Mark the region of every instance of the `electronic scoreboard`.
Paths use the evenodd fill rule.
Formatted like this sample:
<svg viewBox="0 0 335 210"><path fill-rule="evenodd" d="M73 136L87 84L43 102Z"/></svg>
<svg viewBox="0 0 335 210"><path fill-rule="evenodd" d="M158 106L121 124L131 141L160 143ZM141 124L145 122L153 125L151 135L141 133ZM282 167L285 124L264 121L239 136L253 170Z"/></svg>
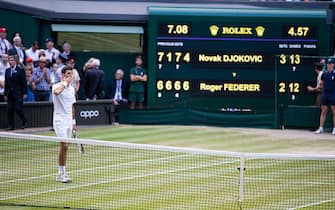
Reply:
<svg viewBox="0 0 335 210"><path fill-rule="evenodd" d="M310 57L330 55L330 27L327 23L327 10L304 10L222 9L186 8L168 8L150 7L149 12L149 34L148 107L186 106L201 107L225 112L248 113L273 113L280 104L313 105L315 100L315 95L307 91L308 84L314 86L316 82L316 76L313 65L320 57Z"/></svg>

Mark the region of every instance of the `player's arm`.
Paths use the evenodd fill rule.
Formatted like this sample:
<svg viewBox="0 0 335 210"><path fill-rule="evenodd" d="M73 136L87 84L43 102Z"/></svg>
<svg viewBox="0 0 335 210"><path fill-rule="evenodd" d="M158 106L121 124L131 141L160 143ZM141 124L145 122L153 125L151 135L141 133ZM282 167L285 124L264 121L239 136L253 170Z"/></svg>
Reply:
<svg viewBox="0 0 335 210"><path fill-rule="evenodd" d="M323 73L322 72L319 85L315 87L317 88L315 88L316 90L317 91L322 91L324 84L324 78L325 74Z"/></svg>
<svg viewBox="0 0 335 210"><path fill-rule="evenodd" d="M62 93L67 85L65 81L61 82L60 82L54 85L53 92L55 95L58 95Z"/></svg>
<svg viewBox="0 0 335 210"><path fill-rule="evenodd" d="M80 81L78 80L76 81L75 92L77 93L79 91L80 85Z"/></svg>

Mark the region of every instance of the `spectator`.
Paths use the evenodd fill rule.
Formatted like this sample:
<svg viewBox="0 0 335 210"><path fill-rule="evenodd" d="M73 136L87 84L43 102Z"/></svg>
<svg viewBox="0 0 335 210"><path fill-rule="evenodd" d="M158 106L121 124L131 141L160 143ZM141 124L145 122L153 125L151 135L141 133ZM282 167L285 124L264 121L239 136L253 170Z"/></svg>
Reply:
<svg viewBox="0 0 335 210"><path fill-rule="evenodd" d="M25 128L27 121L23 111L23 100L27 95L27 83L25 75L24 70L18 66L16 55L11 55L10 53L9 58L10 67L6 69L5 78L5 94L7 101L8 113L7 111L8 123L8 130L14 130L14 111L18 114L21 119L22 123L21 128Z"/></svg>
<svg viewBox="0 0 335 210"><path fill-rule="evenodd" d="M23 48L22 47L22 40L20 36L15 36L13 39L13 49L14 47L16 51L19 59L19 62L22 64L24 64L25 60L25 52Z"/></svg>
<svg viewBox="0 0 335 210"><path fill-rule="evenodd" d="M0 58L4 55L2 54L7 54L9 49L13 48L12 47L11 43L6 39L7 35L7 29L3 27L1 27L0 30Z"/></svg>
<svg viewBox="0 0 335 210"><path fill-rule="evenodd" d="M317 75L316 84L316 86L315 87L309 86L307 86L307 90L310 92L316 92L317 94L316 102L315 104L316 106L320 106L321 104L322 89L321 84L321 77L323 73L323 66L325 66L321 63L315 63L315 68L314 70Z"/></svg>
<svg viewBox="0 0 335 210"><path fill-rule="evenodd" d="M123 103L127 103L128 90L128 86L127 82L124 78L124 71L121 69L117 69L115 73L115 78L111 80L110 81L108 85L107 84L106 97L108 99L112 99L115 106Z"/></svg>
<svg viewBox="0 0 335 210"><path fill-rule="evenodd" d="M75 56L73 52L71 50L71 44L69 42L65 41L64 41L62 46L63 52L61 54L64 56L62 57L69 58L75 58Z"/></svg>
<svg viewBox="0 0 335 210"><path fill-rule="evenodd" d="M53 65L50 72L50 78L51 82L50 85L51 87L55 84L59 82L60 80L58 73L58 64L57 63L53 64Z"/></svg>
<svg viewBox="0 0 335 210"><path fill-rule="evenodd" d="M91 57L85 64L83 67L83 73L87 72L85 71L92 68L93 66L92 62L96 59L93 57Z"/></svg>
<svg viewBox="0 0 335 210"><path fill-rule="evenodd" d="M79 72L74 68L76 63L75 60L75 58L71 57L67 60L66 65L67 67L71 69L72 69L72 74L73 72L72 78L73 76L71 85L75 90L76 98L78 95L77 96L80 86L80 79Z"/></svg>
<svg viewBox="0 0 335 210"><path fill-rule="evenodd" d="M99 59L95 59L88 65L92 67L88 69L87 69L85 73L85 87L84 85L86 100L95 100L102 97L101 96L104 78L104 73L103 71L99 69L100 65L100 61Z"/></svg>
<svg viewBox="0 0 335 210"><path fill-rule="evenodd" d="M44 49L40 49L39 53L38 58L42 57L46 57L46 54ZM38 61L37 62L38 64Z"/></svg>
<svg viewBox="0 0 335 210"><path fill-rule="evenodd" d="M35 83L33 81L33 66L29 65L26 65L25 70L25 74L27 82L27 96L24 101L27 102L35 101L34 93L35 87Z"/></svg>
<svg viewBox="0 0 335 210"><path fill-rule="evenodd" d="M47 60L45 57L41 57L39 60L38 65L39 65L35 70L33 74L33 81L35 84L35 91L34 93L36 102L37 101L47 101L49 100L50 92L50 83L51 85L50 73L49 69L45 66L47 66Z"/></svg>
<svg viewBox="0 0 335 210"><path fill-rule="evenodd" d="M62 76L61 70L62 72L62 70L65 66L65 61L67 60L64 56L60 54L58 58L56 59L56 63L58 67L57 72L57 76L56 81L60 81Z"/></svg>
<svg viewBox="0 0 335 210"><path fill-rule="evenodd" d="M320 123L319 127L315 132L316 134L320 134L324 132L324 129L323 129L328 109L328 106L331 106L331 108L333 115L333 127L332 134L335 135L335 70L334 72L335 60L332 58L328 58L326 62L327 64L327 72L324 72L321 77L321 84L320 84L323 89L322 93L321 106Z"/></svg>
<svg viewBox="0 0 335 210"><path fill-rule="evenodd" d="M56 60L59 56L60 52L55 48L54 47L54 42L52 38L48 38L45 40L46 48L45 52L46 58L48 61L51 66Z"/></svg>
<svg viewBox="0 0 335 210"><path fill-rule="evenodd" d="M12 45L14 45L14 38L16 37L20 37L21 39L21 44L18 46L21 47L25 52L26 50L26 49L23 44L22 39L22 37L20 33L19 32L15 32L11 38L12 42L13 41Z"/></svg>
<svg viewBox="0 0 335 210"><path fill-rule="evenodd" d="M27 66L31 66L33 70L34 68L34 66L33 59L29 57L28 58L27 57L25 61L26 65Z"/></svg>
<svg viewBox="0 0 335 210"><path fill-rule="evenodd" d="M32 58L33 63L34 61L34 66L36 66L39 59L39 51L40 53L39 47L39 43L38 41L34 41L31 47L27 50L25 52L27 58Z"/></svg>
<svg viewBox="0 0 335 210"><path fill-rule="evenodd" d="M4 102L5 100L4 92L5 82L5 72L1 71L0 72L0 102Z"/></svg>
<svg viewBox="0 0 335 210"><path fill-rule="evenodd" d="M6 69L10 67L8 60L8 53L7 55L6 53L2 55L2 60L0 60L0 74L1 72L4 76L5 74Z"/></svg>
<svg viewBox="0 0 335 210"><path fill-rule="evenodd" d="M146 71L142 66L143 62L141 56L137 56L135 62L136 66L130 69L130 88L129 93L130 109L135 109L136 103L138 103L138 107L139 109L143 109L144 96L145 88L145 83L147 80L147 76Z"/></svg>
<svg viewBox="0 0 335 210"><path fill-rule="evenodd" d="M115 78L110 80L109 84L107 85L106 96L107 99L112 99L114 106L114 113L112 117L112 121L114 125L115 124L120 120L116 120L115 117L118 117L118 113L120 106L128 104L127 103L128 90L128 86L127 82L124 78L124 71L121 69L117 69L115 73Z"/></svg>

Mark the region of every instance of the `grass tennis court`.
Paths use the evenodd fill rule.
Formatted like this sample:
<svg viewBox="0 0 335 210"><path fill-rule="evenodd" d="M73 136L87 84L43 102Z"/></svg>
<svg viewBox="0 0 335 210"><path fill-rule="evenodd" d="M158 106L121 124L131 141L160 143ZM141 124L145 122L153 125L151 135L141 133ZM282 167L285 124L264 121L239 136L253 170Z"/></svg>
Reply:
<svg viewBox="0 0 335 210"><path fill-rule="evenodd" d="M37 145L29 141L23 145L20 141L7 140L0 144L0 159L4 166L12 165L12 169L9 174L1 167L2 174L0 184L0 203L25 203L46 206L75 206L81 208L104 209L106 205L111 205L116 209L237 209L239 173L237 169L240 163L238 158L191 154L187 153L164 151L149 151L132 148L124 149L85 145L85 155L80 155L77 151L76 145L71 145L68 160L68 172L73 179L73 183L63 184L55 182L55 176L57 172L57 160L58 144L51 142L45 142ZM84 128L79 130L80 137L84 138L144 144L150 144L243 152L282 153L305 153L334 154L335 138L328 134L317 136L307 131L289 131L209 127L197 126L121 126L117 127ZM243 209L335 209L335 161L303 160L248 159L246 163L245 194ZM51 208L0 206L0 209L18 210L49 209ZM294 206L285 205L289 200ZM35 170L30 172L29 167L35 167ZM52 131L42 135L53 135ZM44 154L42 158L37 154ZM31 154L28 158L26 154Z"/></svg>

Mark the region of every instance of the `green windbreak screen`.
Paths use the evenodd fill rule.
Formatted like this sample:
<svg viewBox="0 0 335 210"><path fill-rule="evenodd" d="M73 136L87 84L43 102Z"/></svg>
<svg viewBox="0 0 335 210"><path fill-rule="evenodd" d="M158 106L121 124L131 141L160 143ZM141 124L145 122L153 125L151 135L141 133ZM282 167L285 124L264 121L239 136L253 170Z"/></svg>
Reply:
<svg viewBox="0 0 335 210"><path fill-rule="evenodd" d="M58 32L58 45L66 41L70 42L72 45L72 50L79 52L112 52L133 53L142 53L142 44L143 42L141 34L129 34L95 33L71 32Z"/></svg>

